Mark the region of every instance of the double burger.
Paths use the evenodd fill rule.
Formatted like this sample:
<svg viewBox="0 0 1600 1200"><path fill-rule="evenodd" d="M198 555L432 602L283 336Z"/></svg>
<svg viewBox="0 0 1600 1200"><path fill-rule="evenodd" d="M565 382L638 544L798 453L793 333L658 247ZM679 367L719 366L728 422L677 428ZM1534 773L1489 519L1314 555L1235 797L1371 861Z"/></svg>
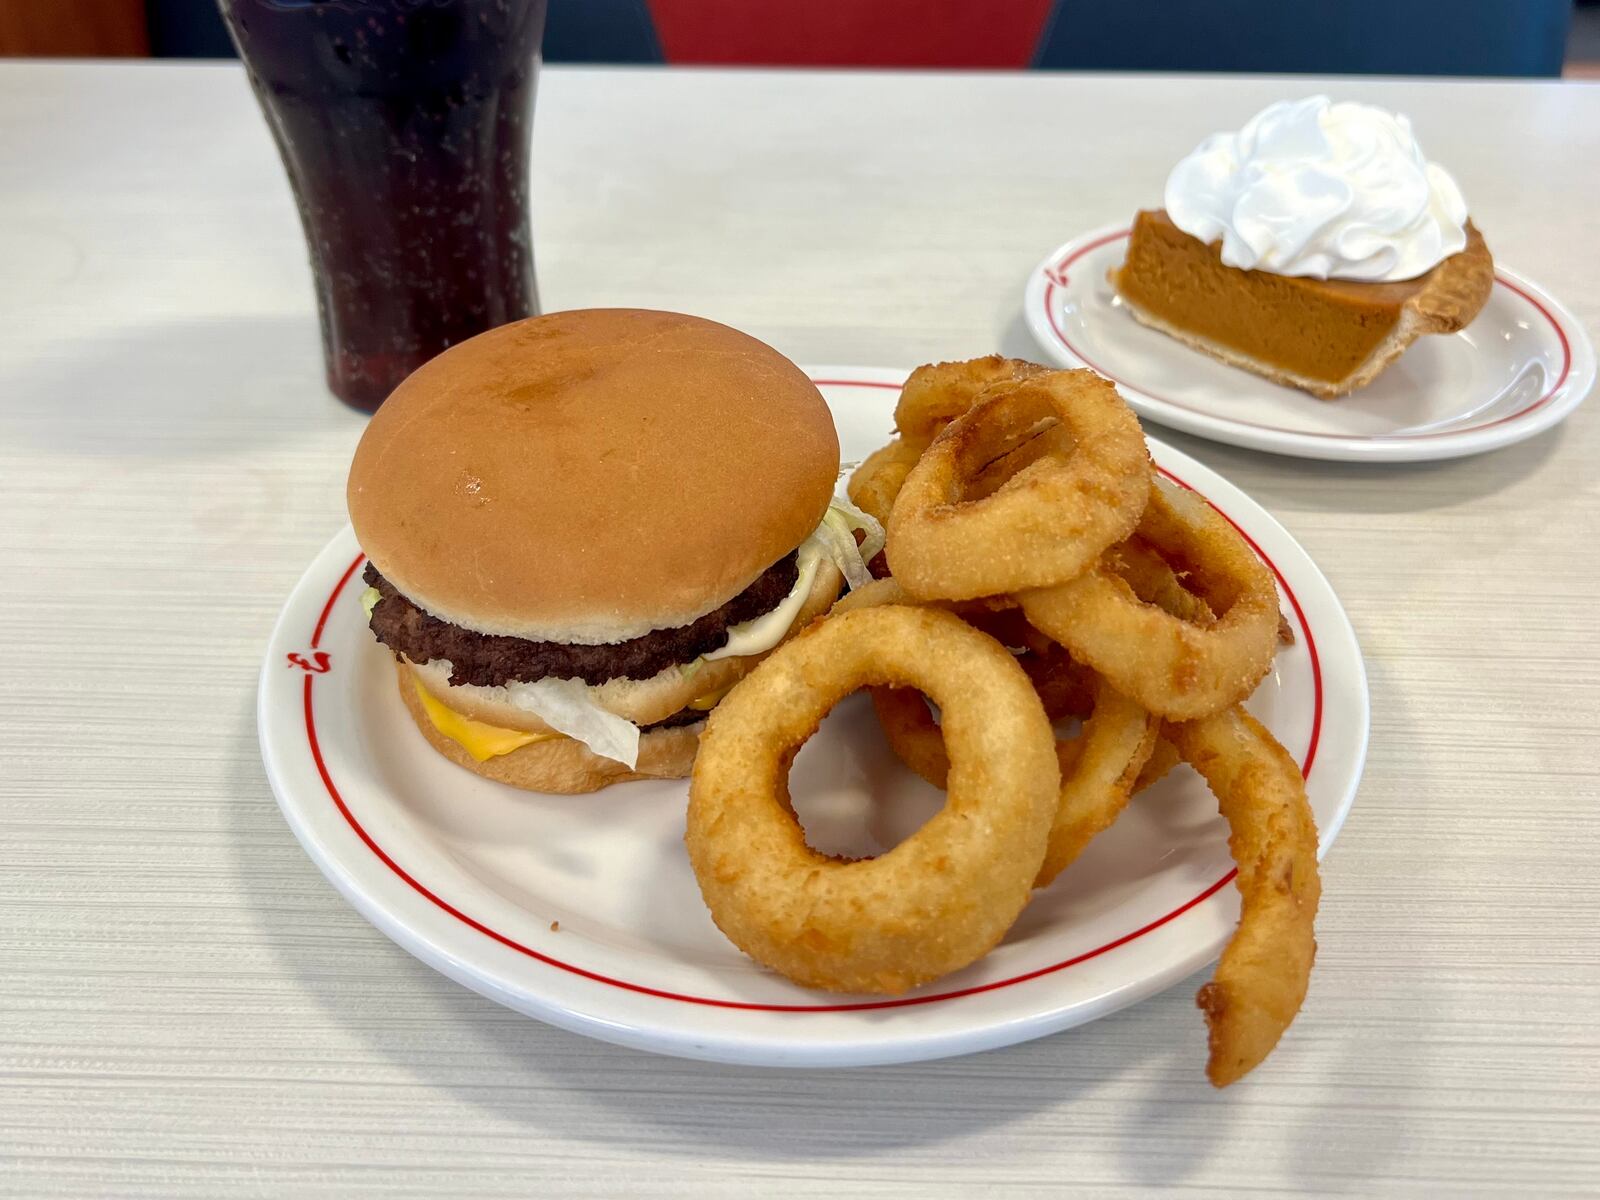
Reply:
<svg viewBox="0 0 1600 1200"><path fill-rule="evenodd" d="M708 712L763 656L829 608L846 582L865 579L862 552L875 553L879 530L834 495L840 449L827 404L803 372L764 343L720 324L674 313L615 309L556 313L503 326L451 348L411 375L380 408L359 444L348 479L348 508L366 562L364 599L375 636L394 655L401 698L424 738L445 757L480 776L536 791L577 793L632 779L686 777Z"/></svg>

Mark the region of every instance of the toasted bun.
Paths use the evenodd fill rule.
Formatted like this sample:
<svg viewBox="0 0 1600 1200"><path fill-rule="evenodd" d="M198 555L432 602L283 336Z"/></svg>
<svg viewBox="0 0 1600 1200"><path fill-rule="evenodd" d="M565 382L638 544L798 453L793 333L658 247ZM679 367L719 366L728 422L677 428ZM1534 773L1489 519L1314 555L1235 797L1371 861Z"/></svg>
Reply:
<svg viewBox="0 0 1600 1200"><path fill-rule="evenodd" d="M684 778L690 775L703 723L646 733L641 738L637 766L632 769L617 761L596 755L580 742L565 738L531 744L479 763L457 743L438 732L423 710L404 663L398 672L400 694L411 717L432 748L457 765L480 776L526 790L566 794L586 793L628 780Z"/></svg>
<svg viewBox="0 0 1600 1200"><path fill-rule="evenodd" d="M347 503L360 545L383 575L427 612L471 630L539 640L604 644L687 623L729 601L810 534L827 510L838 470L838 441L826 403L804 373L770 347L727 326L675 313L617 309L562 312L502 326L451 348L410 375L374 415L357 449L348 480Z"/></svg>
<svg viewBox="0 0 1600 1200"><path fill-rule="evenodd" d="M678 713L696 699L728 688L755 666L766 655L751 655L714 660L687 674L676 664L647 679L617 679L589 687L590 696L600 706L639 725L648 725ZM449 671L441 662L422 665L407 664L433 696L464 716L503 728L535 732L548 732L549 726L537 716L513 703L506 688L448 684ZM831 562L820 563L809 595L784 637L792 636L830 608L839 591L843 578Z"/></svg>

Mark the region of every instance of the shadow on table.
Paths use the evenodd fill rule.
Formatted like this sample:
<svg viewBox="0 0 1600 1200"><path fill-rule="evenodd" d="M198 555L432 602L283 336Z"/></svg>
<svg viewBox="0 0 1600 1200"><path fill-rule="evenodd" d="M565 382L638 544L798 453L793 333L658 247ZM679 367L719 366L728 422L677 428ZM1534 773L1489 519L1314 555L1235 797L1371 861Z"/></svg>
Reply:
<svg viewBox="0 0 1600 1200"><path fill-rule="evenodd" d="M1012 1180L1068 1141L1088 1146L1117 1177L1151 1189L1178 1184L1201 1173L1234 1166L1345 1185L1380 1179L1405 1152L1412 1125L1404 1095L1428 1088L1428 1056L1411 1043L1415 1028L1381 1015L1403 1005L1447 1013L1451 1005L1425 962L1390 985L1390 997L1320 996L1315 977L1307 1011L1260 1074L1220 1094L1203 1079L1205 1031L1192 997L1207 971L1094 1024L1009 1048L933 1062L847 1070L786 1070L729 1066L663 1057L592 1041L517 1014L454 984L386 940L319 879L274 805L257 754L253 704L242 704L230 757L238 765L228 810L241 893L255 910L262 943L332 1020L400 1072L536 1139L553 1136L602 1148L623 1142L689 1170L708 1162L891 1161L895 1154L944 1146L942 1161L965 1150L1013 1159ZM1363 839L1360 803L1331 859L1338 903L1338 859ZM1362 1113L1380 1083L1391 1117L1379 1138ZM1374 814L1379 836L1396 836L1401 814ZM401 1088L393 1096L397 1120L412 1111L416 1096ZM1241 1126L1274 1133L1269 1143L1241 1146ZM1387 693L1380 666L1373 684Z"/></svg>
<svg viewBox="0 0 1600 1200"><path fill-rule="evenodd" d="M325 386L315 317L263 317L126 326L112 334L62 344L61 353L41 353L0 377L15 438L51 452L126 459L223 457L292 438L310 425L320 426L332 416L355 424L366 419L338 403Z"/></svg>
<svg viewBox="0 0 1600 1200"><path fill-rule="evenodd" d="M1395 463L1352 463L1295 458L1232 446L1187 434L1141 418L1147 433L1193 457L1240 486L1270 512L1325 511L1388 513L1446 509L1510 488L1541 470L1566 438L1567 421L1528 440L1481 455L1433 462ZM1006 355L1040 361L1044 356L1019 313L1008 321L1000 349Z"/></svg>
<svg viewBox="0 0 1600 1200"><path fill-rule="evenodd" d="M592 1041L517 1014L452 983L383 938L318 879L271 799L258 757L253 706L244 706L231 756L239 764L228 808L240 890L257 914L261 941L331 1018L424 1087L440 1089L528 1133L602 1145L627 1140L683 1162L874 1158L919 1147L962 1142L1016 1127L1033 1144L1091 1135L1129 1177L1154 1185L1178 1181L1204 1165L1212 1149L1227 1140L1231 1108L1212 1093L1202 1074L1204 1030L1192 999L1198 978L1086 1028L1013 1047L936 1062L844 1070L765 1069L673 1059ZM1150 1154L1150 1140L1181 1122L1184 1155ZM298 912L288 897L305 897ZM396 1093L397 1113L409 1099Z"/></svg>

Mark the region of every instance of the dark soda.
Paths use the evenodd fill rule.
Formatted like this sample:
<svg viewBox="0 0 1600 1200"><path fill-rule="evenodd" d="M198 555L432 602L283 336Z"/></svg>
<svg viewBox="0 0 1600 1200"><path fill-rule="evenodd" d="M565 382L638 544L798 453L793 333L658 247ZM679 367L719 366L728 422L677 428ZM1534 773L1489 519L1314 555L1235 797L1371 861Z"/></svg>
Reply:
<svg viewBox="0 0 1600 1200"><path fill-rule="evenodd" d="M537 313L527 196L531 123L547 0L222 0L221 7L288 172L307 239L320 312L329 387L346 403L371 412L407 374L438 352L485 329Z"/></svg>

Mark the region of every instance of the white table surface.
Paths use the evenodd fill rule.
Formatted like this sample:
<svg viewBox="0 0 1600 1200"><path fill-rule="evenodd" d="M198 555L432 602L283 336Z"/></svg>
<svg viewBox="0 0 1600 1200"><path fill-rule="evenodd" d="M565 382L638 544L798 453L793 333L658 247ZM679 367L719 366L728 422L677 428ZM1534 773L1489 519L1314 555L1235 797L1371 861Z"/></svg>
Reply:
<svg viewBox="0 0 1600 1200"><path fill-rule="evenodd" d="M1355 811L1326 864L1319 960L1305 1011L1265 1067L1225 1094L1209 1089L1194 979L1111 1019L1043 1041L966 1059L861 1071L782 1073L667 1060L587 1041L502 1010L422 967L353 914L301 853L272 801L258 757L252 702L261 649L280 599L342 520L343 472L363 422L324 392L309 275L289 191L241 73L231 66L0 66L0 926L0 1193L10 1196L917 1195L1348 1193L1592 1195L1600 1184L1600 757L1598 401L1541 438L1476 460L1380 468L1279 459L1156 431L1245 486L1303 541L1342 595L1369 657L1374 717L1371 758ZM548 70L535 133L536 263L547 308L619 304L683 309L741 326L800 361L900 365L987 352L1032 353L1017 308L1025 271L1064 238L1154 201L1168 166L1200 137L1314 81L600 71ZM1342 82L1329 87L1411 112L1431 154L1454 170L1496 254L1600 325L1600 89L1590 84Z"/></svg>

